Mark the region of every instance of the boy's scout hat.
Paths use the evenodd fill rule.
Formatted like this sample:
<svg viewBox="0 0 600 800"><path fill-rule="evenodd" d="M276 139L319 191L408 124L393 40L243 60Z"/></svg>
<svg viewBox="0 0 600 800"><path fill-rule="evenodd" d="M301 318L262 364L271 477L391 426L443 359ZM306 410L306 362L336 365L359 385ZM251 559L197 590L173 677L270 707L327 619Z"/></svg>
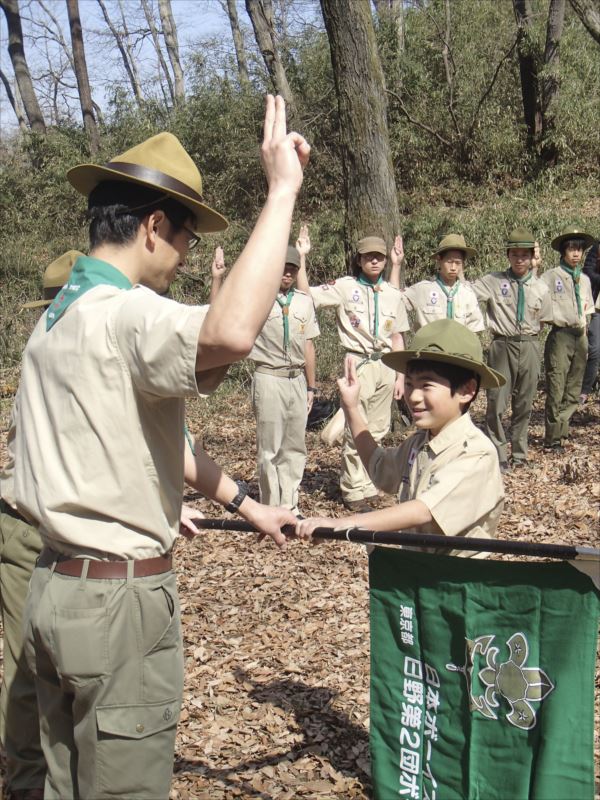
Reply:
<svg viewBox="0 0 600 800"><path fill-rule="evenodd" d="M448 250L459 250L465 253L465 257L475 257L477 254L476 250L466 245L464 237L459 234L448 234L440 242L436 251L432 253L431 258L435 258L439 255Z"/></svg>
<svg viewBox="0 0 600 800"><path fill-rule="evenodd" d="M359 240L357 244L357 252L360 254L364 254L372 252L377 252L387 257L387 249L385 241L382 238L374 236L368 236Z"/></svg>
<svg viewBox="0 0 600 800"><path fill-rule="evenodd" d="M471 370L481 377L481 388L494 388L504 385L506 381L504 376L484 364L482 347L477 335L456 321L446 319L429 323L418 330L408 350L388 352L382 356L383 363L390 368L404 373L409 361L419 359L437 361Z"/></svg>
<svg viewBox="0 0 600 800"><path fill-rule="evenodd" d="M533 249L535 246L535 237L530 231L522 227L517 227L511 231L506 242L506 249L517 248L526 248Z"/></svg>
<svg viewBox="0 0 600 800"><path fill-rule="evenodd" d="M85 164L79 165L67 171L67 178L75 189L86 196L102 181L120 181L136 183L156 190L175 199L192 212L195 219L194 232L201 233L220 231L226 229L228 224L226 219L203 202L202 191L202 178L198 169L177 138L171 133L163 132L146 140L103 165Z"/></svg>
<svg viewBox="0 0 600 800"><path fill-rule="evenodd" d="M23 305L22 309L36 308L49 305L57 294L59 289L63 287L68 281L73 266L78 258L85 255L79 251L71 250L65 253L50 263L44 272L43 279L43 299L29 302Z"/></svg>
<svg viewBox="0 0 600 800"><path fill-rule="evenodd" d="M300 256L295 246L289 245L287 249L285 264L291 264L299 268L300 266Z"/></svg>
<svg viewBox="0 0 600 800"><path fill-rule="evenodd" d="M584 248L586 249L595 243L595 238L576 227L570 227L554 239L552 240L551 245L553 249L559 252L562 243L567 240L572 239L577 239L585 241Z"/></svg>

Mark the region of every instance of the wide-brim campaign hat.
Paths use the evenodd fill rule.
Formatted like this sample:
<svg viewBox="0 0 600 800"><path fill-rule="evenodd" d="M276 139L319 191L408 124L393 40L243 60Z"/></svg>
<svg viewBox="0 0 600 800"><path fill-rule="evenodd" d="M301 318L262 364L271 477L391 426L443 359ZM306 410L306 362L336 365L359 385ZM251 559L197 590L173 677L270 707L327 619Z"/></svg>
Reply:
<svg viewBox="0 0 600 800"><path fill-rule="evenodd" d="M506 242L506 249L517 248L525 248L532 249L535 247L536 241L532 232L522 227L517 227L511 231Z"/></svg>
<svg viewBox="0 0 600 800"><path fill-rule="evenodd" d="M205 233L221 231L228 227L228 222L223 216L205 204L202 194L202 178L200 172L178 139L172 133L162 132L137 145L103 165L85 164L75 166L67 172L67 179L76 190L87 197L101 181L120 181L134 183L154 189L175 199L191 211L195 218L194 233Z"/></svg>
<svg viewBox="0 0 600 800"><path fill-rule="evenodd" d="M478 254L474 248L467 246L464 237L459 234L448 234L442 238L436 251L430 255L432 259L448 250L459 250L465 253L466 257L474 257Z"/></svg>
<svg viewBox="0 0 600 800"><path fill-rule="evenodd" d="M485 364L481 344L476 334L454 320L445 319L429 323L418 330L408 350L394 351L382 355L382 360L385 365L399 372L406 372L408 362L414 360L426 360L443 362L470 370L480 376L480 386L486 389L499 387L506 383L505 377Z"/></svg>
<svg viewBox="0 0 600 800"><path fill-rule="evenodd" d="M36 308L49 305L57 294L58 290L64 286L68 281L73 267L78 258L84 255L81 251L71 250L66 252L50 263L44 272L43 279L43 299L29 302L24 304L22 308L27 309Z"/></svg>
<svg viewBox="0 0 600 800"><path fill-rule="evenodd" d="M558 236L553 239L550 246L556 251L560 251L560 247L563 242L570 239L583 240L584 242L584 250L591 246L596 242L596 238L576 227L570 227L564 231Z"/></svg>
<svg viewBox="0 0 600 800"><path fill-rule="evenodd" d="M366 254L372 252L377 252L387 257L387 249L385 241L381 237L373 236L367 236L369 237L364 237L357 242L357 252L360 254Z"/></svg>
<svg viewBox="0 0 600 800"><path fill-rule="evenodd" d="M300 267L300 255L298 251L295 246L289 245L287 249L286 254L285 265L289 264L293 265L298 268Z"/></svg>

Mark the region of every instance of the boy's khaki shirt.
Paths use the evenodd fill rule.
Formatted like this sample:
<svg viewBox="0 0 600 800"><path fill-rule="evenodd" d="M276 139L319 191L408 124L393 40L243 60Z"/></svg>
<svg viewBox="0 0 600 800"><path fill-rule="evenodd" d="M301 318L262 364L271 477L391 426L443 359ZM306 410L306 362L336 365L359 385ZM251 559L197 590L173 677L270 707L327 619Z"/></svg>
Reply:
<svg viewBox="0 0 600 800"><path fill-rule="evenodd" d="M435 280L427 280L416 283L400 293L407 309L415 312L417 324L417 329L431 322L441 319L446 319L448 301L446 295ZM469 284L459 282L459 287L453 299L453 319L474 332L479 332L485 330L485 324L475 293Z"/></svg>
<svg viewBox="0 0 600 800"><path fill-rule="evenodd" d="M488 327L493 335L502 336L537 335L543 323L552 323L552 306L547 288L542 280L532 276L530 280L523 284L525 292L525 315L522 323L517 323L518 282L509 278L508 271L490 273L478 279L471 285L479 301L483 302L486 312Z"/></svg>
<svg viewBox="0 0 600 800"><path fill-rule="evenodd" d="M397 494L398 501L421 500L430 511L435 522L418 527L421 532L458 536L493 538L503 506L504 490L496 449L489 439L475 427L467 412L430 440L428 431L417 432L396 448L377 447L371 458L368 471L374 485L390 494ZM474 553L467 551L452 551L451 554L472 557Z"/></svg>
<svg viewBox="0 0 600 800"><path fill-rule="evenodd" d="M589 277L583 273L580 276L580 295L583 314L579 315L577 305L573 279L568 273L559 266L544 273L541 279L548 288L552 304L553 324L560 327L584 328L588 322L587 315L594 313L594 301Z"/></svg>
<svg viewBox="0 0 600 800"><path fill-rule="evenodd" d="M387 352L392 349L392 334L401 333L409 330L409 323L399 290L384 280L379 286L379 325L377 339L374 335L374 293L372 289L361 284L352 276L346 276L310 289L312 297L316 307L334 307L336 311L338 333L342 346L349 351L364 353L371 353L376 351Z"/></svg>
<svg viewBox="0 0 600 800"><path fill-rule="evenodd" d="M284 348L283 308L276 300L249 356L258 365L263 365L271 367L294 367L303 368L305 361L305 342L318 336L319 330L312 300L306 293L295 290L290 304L288 308L289 342L287 352ZM284 300L286 295L280 293L280 297Z"/></svg>
<svg viewBox="0 0 600 800"><path fill-rule="evenodd" d="M198 335L207 310L177 303L138 286L126 292L104 284L90 290L69 307L62 318L46 332L46 315L42 316L29 341L23 357L21 384L16 399L15 492L18 509L38 525L44 544L65 555L141 559L169 552L178 533L183 489L184 440L184 398L198 395L195 372Z"/></svg>

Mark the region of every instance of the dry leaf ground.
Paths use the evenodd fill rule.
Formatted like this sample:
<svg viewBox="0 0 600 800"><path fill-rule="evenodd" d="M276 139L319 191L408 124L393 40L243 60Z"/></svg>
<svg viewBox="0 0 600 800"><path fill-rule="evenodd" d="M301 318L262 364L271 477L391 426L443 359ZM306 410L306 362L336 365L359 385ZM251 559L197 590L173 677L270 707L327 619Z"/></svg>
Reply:
<svg viewBox="0 0 600 800"><path fill-rule="evenodd" d="M254 535L208 531L191 542L179 541L176 553L185 641L186 677L183 711L178 733L171 800L245 798L268 800L369 798L370 794L368 742L369 635L367 563L362 546L332 543L314 547L292 542L284 554L267 542L257 544ZM543 395L538 395L531 430L531 465L506 475L507 501L499 532L500 537L598 546L598 449L600 422L597 406L589 405L575 414L572 436L564 455L543 454ZM247 394L229 390L209 400L189 404L188 425L232 477L251 481L251 492L256 495L254 424ZM322 446L317 433L307 433L309 455L299 504L304 515L343 514L337 483L339 449ZM211 517L227 516L222 509L190 492L185 499ZM2 430L7 428L10 397L2 401ZM485 401L479 397L474 408L475 421L481 423ZM406 434L398 431L389 435L389 443L399 442Z"/></svg>

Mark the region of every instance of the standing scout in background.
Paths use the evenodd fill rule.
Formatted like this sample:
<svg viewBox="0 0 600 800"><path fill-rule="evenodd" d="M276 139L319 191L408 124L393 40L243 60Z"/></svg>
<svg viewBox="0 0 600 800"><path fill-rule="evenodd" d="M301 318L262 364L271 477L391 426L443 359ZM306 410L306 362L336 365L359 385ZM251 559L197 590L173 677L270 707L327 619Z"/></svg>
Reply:
<svg viewBox="0 0 600 800"><path fill-rule="evenodd" d="M502 385L505 378L484 364L482 348L477 336L454 320L441 320L422 327L415 335L409 350L384 354L383 360L389 367L405 373L404 396L418 431L396 448L382 448L372 437L360 414L360 387L354 363L347 359L345 377L338 381L342 405L361 459L375 485L391 494L397 494L398 504L387 508L339 519L319 518L299 522L295 531L302 538L308 538L318 526L339 527L355 526L378 531L416 529L423 533L493 538L503 505L504 491L496 452L491 442L472 422L468 410L480 386L488 389ZM474 556L473 552L461 551L454 555Z"/></svg>
<svg viewBox="0 0 600 800"><path fill-rule="evenodd" d="M600 314L597 310L600 293L600 246L597 242L589 251L582 271L590 278L592 293L595 303L595 310L590 319L588 330L588 356L579 400L580 404L585 404L596 382L600 360Z"/></svg>
<svg viewBox="0 0 600 800"><path fill-rule="evenodd" d="M5 751L6 765L4 795L7 800L42 800L46 766L40 742L38 710L34 679L23 652L23 615L31 575L42 548L42 542L38 531L25 520L17 510L14 489L14 449L15 427L11 425L7 442L8 460L0 472L0 596L3 630L3 674L0 705L0 737ZM67 283L73 265L82 252L68 251L50 264L43 274L43 299L26 303L23 309L42 308L48 306L62 287Z"/></svg>
<svg viewBox="0 0 600 800"><path fill-rule="evenodd" d="M307 416L311 408L315 392L315 352L313 340L319 333L312 299L305 293L294 288L300 264L300 257L297 248L288 246L279 294L249 356L256 366L252 382L252 401L257 427L257 463L260 501L268 505L282 505L298 515L298 491L303 475L306 459L305 433ZM216 253L211 292L211 302L220 286L221 280Z"/></svg>
<svg viewBox="0 0 600 800"><path fill-rule="evenodd" d="M546 285L532 274L531 263L534 252L534 235L524 228L516 228L510 233L506 245L510 268L501 272L491 272L471 284L479 300L483 302L489 327L493 338L488 355L488 364L507 378L503 386L490 388L487 393L486 432L497 448L501 466L504 471L509 469L507 441L501 418L510 403L512 412L510 433L512 465L517 466L526 464L528 452L528 427L539 375L541 358L538 343L538 336L543 323L552 321L552 307Z"/></svg>
<svg viewBox="0 0 600 800"><path fill-rule="evenodd" d="M544 447L548 450L562 450L569 433L569 421L578 405L587 358L588 347L586 331L587 317L594 312L594 304L589 276L583 274L580 265L584 251L595 242L593 237L577 228L569 228L552 241L552 248L560 253L560 266L545 272L541 279L549 289L552 303L552 328L546 341L544 356L546 379L545 430Z"/></svg>
<svg viewBox="0 0 600 800"><path fill-rule="evenodd" d="M383 278L386 261L386 246L383 239L373 236L360 239L352 265L352 276L343 277L317 287L309 287L307 274L302 258L298 278L298 288L310 292L316 307L335 307L338 333L342 345L356 362L361 379L361 406L373 437L379 442L389 430L391 419L391 402L393 397L401 398L403 389L403 377L384 364L381 359L383 353L404 348L403 332L408 330L409 326L400 291ZM377 491L361 463L349 429L345 429L340 484L344 505L351 510L370 510L369 503L379 501ZM299 235L298 244L301 254L306 255L310 250L308 231L305 226Z"/></svg>
<svg viewBox="0 0 600 800"><path fill-rule="evenodd" d="M435 261L438 274L436 279L421 281L402 291L402 298L407 310L415 312L415 331L431 322L446 318L455 320L476 333L485 330L484 320L475 295L470 285L461 280L466 259L475 257L477 251L467 246L462 235L450 234L441 239L436 252L431 255ZM391 258L393 267L397 258L392 250Z"/></svg>
<svg viewBox="0 0 600 800"><path fill-rule="evenodd" d="M34 330L24 353L21 382L15 403L15 497L19 511L39 526L44 548L32 577L25 615L25 649L36 680L43 749L47 764L45 798L168 798L172 771L174 743L183 690L183 647L175 576L172 570L171 549L178 533L184 478L206 496L241 514L282 546L285 541L279 526L296 521L289 511L255 504L202 450L192 456L184 441L184 398L217 387L228 364L247 356L270 310L280 282L293 210L310 149L300 134L287 134L283 99L268 97L261 154L268 185L267 199L249 241L208 312L162 297L199 233L223 230L227 222L203 202L201 174L177 138L162 132L103 165L82 164L68 172L69 182L89 199L91 256L77 260L69 283Z"/></svg>

